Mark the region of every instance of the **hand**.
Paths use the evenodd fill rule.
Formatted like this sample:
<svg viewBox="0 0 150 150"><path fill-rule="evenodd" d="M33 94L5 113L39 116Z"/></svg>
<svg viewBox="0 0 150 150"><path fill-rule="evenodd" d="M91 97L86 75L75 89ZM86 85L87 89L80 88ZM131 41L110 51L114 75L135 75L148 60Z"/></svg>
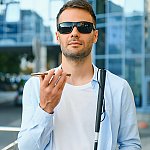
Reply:
<svg viewBox="0 0 150 150"><path fill-rule="evenodd" d="M65 76L68 75L61 70L63 69L58 70L55 74L54 76L54 69L53 69L49 71L47 75L40 76L40 107L44 110L49 113L53 113L54 109L58 104L60 100L64 86L66 82L67 77Z"/></svg>

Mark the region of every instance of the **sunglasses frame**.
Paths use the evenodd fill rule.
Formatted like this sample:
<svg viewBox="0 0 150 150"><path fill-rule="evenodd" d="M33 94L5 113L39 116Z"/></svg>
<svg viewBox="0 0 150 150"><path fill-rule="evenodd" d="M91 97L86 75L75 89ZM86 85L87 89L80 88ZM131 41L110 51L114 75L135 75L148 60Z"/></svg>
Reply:
<svg viewBox="0 0 150 150"><path fill-rule="evenodd" d="M85 21L82 21L78 22L64 22L57 24L57 32L58 30L60 34L68 34L72 32L74 27L77 27L77 29L80 33L84 34L88 34L92 32L92 30L96 30L95 25L93 23Z"/></svg>

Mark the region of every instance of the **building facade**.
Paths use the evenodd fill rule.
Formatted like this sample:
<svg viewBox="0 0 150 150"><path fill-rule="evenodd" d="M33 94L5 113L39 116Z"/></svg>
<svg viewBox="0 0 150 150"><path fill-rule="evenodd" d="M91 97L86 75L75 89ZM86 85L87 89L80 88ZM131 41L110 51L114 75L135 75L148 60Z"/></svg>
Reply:
<svg viewBox="0 0 150 150"><path fill-rule="evenodd" d="M140 1L141 4L137 7L139 9L134 9L135 6L132 6L132 1L124 0L121 4L117 4L117 1L113 0L105 1L107 0L90 0L94 8L95 6L95 11L97 15L97 28L99 31L99 39L95 47L93 56L96 66L103 67L120 76L126 79L129 83L132 89L134 94L137 111L142 112L150 112L150 71L149 67L150 63L150 32L150 14L149 16L150 8L150 1ZM130 5L134 8L129 9Z"/></svg>
<svg viewBox="0 0 150 150"><path fill-rule="evenodd" d="M33 38L38 37L41 42L45 44L48 44L53 41L53 39L50 27L44 25L42 17L34 11L32 10L20 10L20 17L19 21L15 22L7 22L5 18L5 11L2 13L0 13L0 46L4 46L8 44L13 45L32 45Z"/></svg>

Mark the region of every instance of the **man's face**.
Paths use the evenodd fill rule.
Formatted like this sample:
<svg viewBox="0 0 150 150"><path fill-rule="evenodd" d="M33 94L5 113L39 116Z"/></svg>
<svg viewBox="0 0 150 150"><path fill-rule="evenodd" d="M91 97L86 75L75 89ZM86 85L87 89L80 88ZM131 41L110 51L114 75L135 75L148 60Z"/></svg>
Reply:
<svg viewBox="0 0 150 150"><path fill-rule="evenodd" d="M59 34L61 33L57 31L56 34L57 40L60 45L62 52L65 57L70 59L73 60L81 60L85 58L90 55L91 55L91 51L93 43L97 42L98 32L97 30L92 30L91 33L86 34L82 33L79 32L76 26L75 26L72 31L72 32L65 34ZM86 11L81 9L75 8L69 8L62 12L62 13L59 18L58 23L67 22L79 22L84 21L93 23L93 20L90 14Z"/></svg>

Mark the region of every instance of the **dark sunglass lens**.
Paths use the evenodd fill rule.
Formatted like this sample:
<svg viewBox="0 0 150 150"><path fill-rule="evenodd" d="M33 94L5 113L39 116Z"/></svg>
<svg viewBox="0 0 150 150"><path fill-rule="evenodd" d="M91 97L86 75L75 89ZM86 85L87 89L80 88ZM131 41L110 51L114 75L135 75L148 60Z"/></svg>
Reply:
<svg viewBox="0 0 150 150"><path fill-rule="evenodd" d="M93 23L89 22L83 22L85 21L81 22L65 22L58 24L57 29L60 33L61 34L67 34L71 33L74 27L76 26L79 32L85 34L91 33L91 32L94 28Z"/></svg>
<svg viewBox="0 0 150 150"><path fill-rule="evenodd" d="M89 22L83 22L85 23L80 23L80 25L78 25L78 31L81 33L85 33L86 34L91 33L91 32L93 28L93 24Z"/></svg>
<svg viewBox="0 0 150 150"><path fill-rule="evenodd" d="M62 34L66 34L71 33L72 29L72 27L60 27L58 31Z"/></svg>
<svg viewBox="0 0 150 150"><path fill-rule="evenodd" d="M70 22L66 22L64 23L60 23L58 26L58 31L62 34L66 34L71 33L72 29L72 24Z"/></svg>

